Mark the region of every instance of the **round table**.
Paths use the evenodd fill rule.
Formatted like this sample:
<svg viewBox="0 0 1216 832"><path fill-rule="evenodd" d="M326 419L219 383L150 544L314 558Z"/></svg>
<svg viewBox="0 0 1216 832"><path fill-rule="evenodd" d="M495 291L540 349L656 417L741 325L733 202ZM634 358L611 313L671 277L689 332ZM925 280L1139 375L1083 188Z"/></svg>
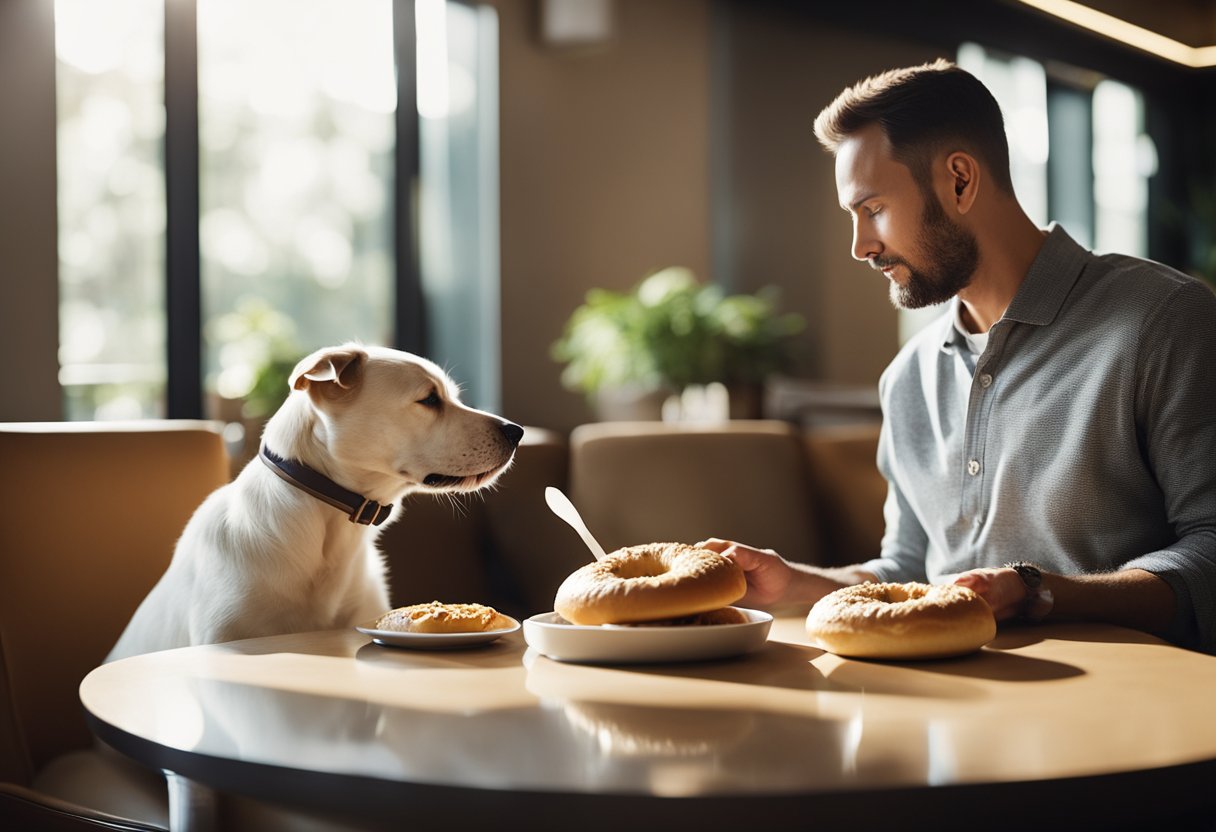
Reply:
<svg viewBox="0 0 1216 832"><path fill-rule="evenodd" d="M79 690L94 734L129 757L212 788L346 816L372 828L431 822L494 822L498 828L618 829L846 824L851 828L890 828L893 815L926 819L925 828L1111 828L1113 824L1166 823L1212 806L1206 788L1216 770L1216 724L1211 704L1216 685L1216 658L1180 649L1135 631L1101 625L1059 624L1005 629L981 652L953 660L918 662L856 661L827 654L807 644L800 616L778 617L763 649L734 659L682 664L600 666L555 662L528 648L519 632L480 647L440 652L382 647L353 629L280 636L135 656L96 668Z"/></svg>

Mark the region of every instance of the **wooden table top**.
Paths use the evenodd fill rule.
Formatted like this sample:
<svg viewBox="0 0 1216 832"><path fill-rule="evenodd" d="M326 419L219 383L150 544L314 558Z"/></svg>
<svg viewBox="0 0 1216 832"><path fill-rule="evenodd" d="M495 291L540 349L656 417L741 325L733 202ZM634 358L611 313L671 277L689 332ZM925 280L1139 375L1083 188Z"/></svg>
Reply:
<svg viewBox="0 0 1216 832"><path fill-rule="evenodd" d="M1006 629L981 652L955 660L889 663L843 659L808 646L799 616L777 618L764 649L735 659L683 664L599 666L562 663L534 653L518 632L483 647L437 652L381 647L354 630L287 635L131 657L96 669L81 683L81 698L97 736L132 757L217 787L243 789L285 799L304 793L319 806L354 800L384 820L425 794L454 795L493 797L486 805L509 810L508 795L560 798L561 811L578 811L578 799L629 797L675 818L696 801L722 819L739 806L740 821L771 811L774 819L864 811L866 795L904 798L930 811L936 800L980 795L974 788L1039 784L1038 801L1062 783L1101 809L1092 817L1127 816L1120 797L1134 786L1176 784L1180 794L1216 769L1215 658L1176 648L1141 633L1102 625L1062 624Z"/></svg>

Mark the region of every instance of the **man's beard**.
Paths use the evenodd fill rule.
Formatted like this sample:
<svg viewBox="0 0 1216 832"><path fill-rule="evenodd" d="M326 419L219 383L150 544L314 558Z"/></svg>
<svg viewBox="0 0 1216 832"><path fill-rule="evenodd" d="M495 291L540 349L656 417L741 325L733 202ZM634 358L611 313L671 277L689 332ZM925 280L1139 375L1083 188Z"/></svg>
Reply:
<svg viewBox="0 0 1216 832"><path fill-rule="evenodd" d="M899 308L916 309L945 302L970 284L979 260L978 244L974 235L947 216L934 194L928 192L917 244L924 261L930 264L931 272L915 269L906 261L899 258L876 257L871 262L873 267L881 270L900 264L908 271L908 277L903 285L891 279L889 290L892 303Z"/></svg>

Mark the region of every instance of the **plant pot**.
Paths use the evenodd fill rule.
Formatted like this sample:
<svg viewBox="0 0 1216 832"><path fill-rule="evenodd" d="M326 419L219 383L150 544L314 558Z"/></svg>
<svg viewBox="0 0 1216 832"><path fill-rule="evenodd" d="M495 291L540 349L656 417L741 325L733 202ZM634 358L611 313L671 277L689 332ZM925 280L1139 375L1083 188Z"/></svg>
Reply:
<svg viewBox="0 0 1216 832"><path fill-rule="evenodd" d="M662 419L663 404L672 391L665 388L630 386L600 388L593 396L593 408L598 421L658 421Z"/></svg>
<svg viewBox="0 0 1216 832"><path fill-rule="evenodd" d="M763 418L763 386L759 384L736 384L728 386L729 402L729 415L731 419L749 420Z"/></svg>

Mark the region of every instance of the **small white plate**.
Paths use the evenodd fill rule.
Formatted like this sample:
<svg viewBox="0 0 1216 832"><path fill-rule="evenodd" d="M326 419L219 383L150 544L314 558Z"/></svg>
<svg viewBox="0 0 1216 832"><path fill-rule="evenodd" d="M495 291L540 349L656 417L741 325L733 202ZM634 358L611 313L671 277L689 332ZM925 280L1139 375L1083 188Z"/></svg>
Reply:
<svg viewBox="0 0 1216 832"><path fill-rule="evenodd" d="M427 633L405 632L375 629L375 622L357 626L356 630L371 637L373 641L381 645L417 649L439 650L459 648L487 643L519 630L521 625L518 621L505 615L511 623L510 627L489 631L465 633Z"/></svg>
<svg viewBox="0 0 1216 832"><path fill-rule="evenodd" d="M547 657L560 661L594 663L643 663L697 661L731 657L758 649L766 642L773 618L769 613L736 607L749 619L746 623L718 625L645 627L583 626L570 624L555 612L542 613L525 620L523 627L525 641L529 646Z"/></svg>

